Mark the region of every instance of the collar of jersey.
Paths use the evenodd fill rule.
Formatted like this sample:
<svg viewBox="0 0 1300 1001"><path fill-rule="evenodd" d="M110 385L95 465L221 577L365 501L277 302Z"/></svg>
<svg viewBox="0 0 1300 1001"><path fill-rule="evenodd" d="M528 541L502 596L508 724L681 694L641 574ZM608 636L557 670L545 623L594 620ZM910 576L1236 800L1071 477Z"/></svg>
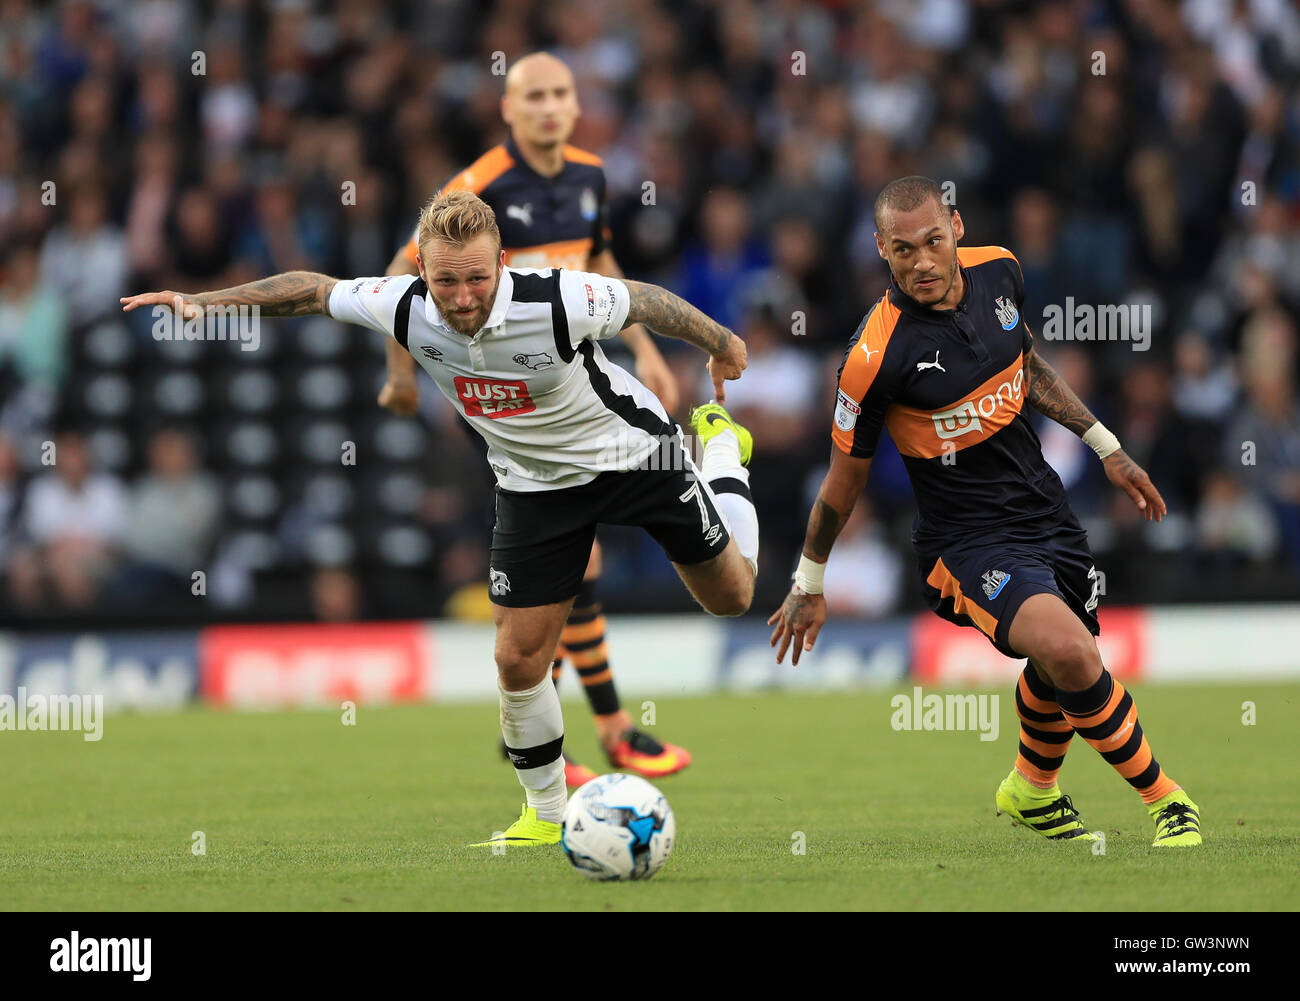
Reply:
<svg viewBox="0 0 1300 1001"><path fill-rule="evenodd" d="M524 157L512 135L507 136L504 146L515 167L525 172L533 175L533 177L544 182L554 182L568 167L567 159L562 162L561 171L555 175L548 177L537 172Z"/></svg>
<svg viewBox="0 0 1300 1001"><path fill-rule="evenodd" d="M513 279L508 268L502 268L498 291L491 311L485 323L471 340L476 339L485 332L504 323L512 300L513 288ZM425 310L426 318L432 325L450 331L454 331L439 312L430 293L426 291L425 302Z"/></svg>
<svg viewBox="0 0 1300 1001"><path fill-rule="evenodd" d="M958 306L953 310L938 310L922 305L901 290L891 274L890 285L888 294L891 304L911 316L933 323L949 323L956 314L964 311L970 299L972 287L969 272L963 267L958 265L964 282L964 295Z"/></svg>

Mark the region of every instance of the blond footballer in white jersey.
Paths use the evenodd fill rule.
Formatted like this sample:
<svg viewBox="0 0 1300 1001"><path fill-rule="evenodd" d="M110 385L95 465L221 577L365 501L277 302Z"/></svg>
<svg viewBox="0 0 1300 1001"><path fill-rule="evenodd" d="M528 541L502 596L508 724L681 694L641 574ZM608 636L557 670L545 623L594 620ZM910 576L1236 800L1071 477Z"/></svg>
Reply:
<svg viewBox="0 0 1300 1001"><path fill-rule="evenodd" d="M502 267L493 308L475 335L468 338L448 324L419 276L381 277L336 284L329 297L329 313L337 319L363 325L395 337L428 373L459 414L489 443L489 460L501 489L522 492L563 488L590 482L599 472L635 469L675 431L659 399L630 374L607 360L598 341L617 335L629 316L629 293L625 282L593 273Z"/></svg>
<svg viewBox="0 0 1300 1001"><path fill-rule="evenodd" d="M527 799L519 820L485 844L541 845L558 843L567 796L562 758L563 717L548 667L585 569L597 523L640 525L660 543L695 599L713 615L742 615L753 601L759 530L748 488L749 433L732 422L722 407L725 380L739 378L747 362L744 342L675 295L656 286L558 269L506 270L494 213L472 193L454 190L433 200L420 215L418 278L339 279L295 271L226 290L186 295L166 291L123 298L127 312L146 305L197 316L209 307L254 306L265 316L324 314L383 331L408 348L489 444L499 483L491 569L502 736ZM705 448L699 469L688 458L678 430L646 387L605 359L596 341L636 322L705 349L718 403L698 408L692 423ZM641 447L679 449L683 462L645 464L633 456ZM602 454L603 435L629 444L622 454Z"/></svg>

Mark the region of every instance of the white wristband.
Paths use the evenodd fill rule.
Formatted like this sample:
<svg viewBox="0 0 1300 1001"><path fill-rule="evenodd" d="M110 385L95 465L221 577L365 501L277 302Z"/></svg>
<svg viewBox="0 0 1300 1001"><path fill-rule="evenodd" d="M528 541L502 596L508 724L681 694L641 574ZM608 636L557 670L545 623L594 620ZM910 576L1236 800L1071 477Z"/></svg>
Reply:
<svg viewBox="0 0 1300 1001"><path fill-rule="evenodd" d="M818 563L805 556L801 556L798 566L793 576L795 585L806 594L823 594L825 563Z"/></svg>
<svg viewBox="0 0 1300 1001"><path fill-rule="evenodd" d="M1098 454L1099 458L1104 459L1121 448L1119 440L1099 420L1083 434L1082 440Z"/></svg>

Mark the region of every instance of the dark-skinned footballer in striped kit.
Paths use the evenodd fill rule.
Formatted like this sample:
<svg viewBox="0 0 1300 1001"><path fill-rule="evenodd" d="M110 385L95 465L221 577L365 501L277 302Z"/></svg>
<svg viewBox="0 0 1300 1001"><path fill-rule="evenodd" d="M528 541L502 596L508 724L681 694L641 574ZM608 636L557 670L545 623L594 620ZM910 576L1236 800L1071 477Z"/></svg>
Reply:
<svg viewBox="0 0 1300 1001"><path fill-rule="evenodd" d="M419 275L342 280L305 272L283 274L223 291L184 295L168 291L123 298L124 310L150 306L196 316L210 307L256 305L266 317L321 313L385 333L415 358L462 417L488 444L487 460L496 477L496 515L489 568L502 736L527 800L519 819L483 845L558 845L567 797L563 752L563 716L549 668L563 627L581 587L598 523L640 526L658 542L697 601L713 615L740 616L752 603L758 556L758 525L748 486L752 436L725 413L725 380L739 378L747 362L744 342L677 296L657 286L563 268L507 268L493 210L470 191L452 191L436 197L422 212L417 231ZM698 467L657 397L629 373L607 361L599 344L636 322L705 350L717 400L694 409L691 424L704 452Z"/></svg>
<svg viewBox="0 0 1300 1001"><path fill-rule="evenodd" d="M996 810L1049 840L1095 841L1056 779L1076 731L1139 793L1156 826L1154 847L1200 845L1199 809L1155 760L1132 698L1104 666L1097 647L1097 575L1084 534L1022 408L1025 403L1078 434L1099 454L1109 481L1129 495L1148 520L1161 520L1167 508L1150 479L1037 352L1022 316L1024 285L1019 262L1002 247L959 248L965 225L932 179L908 176L886 184L874 204L878 253L890 266L892 283L854 333L840 371L829 468L809 519L804 551L788 598L770 620L779 663L793 642L793 663L814 644L827 613L822 587L825 563L865 484L881 430L887 428L904 460L918 502L913 541L929 605L942 618L979 629L1004 655L1028 659L1015 691L1021 738L1014 768L995 793Z"/></svg>

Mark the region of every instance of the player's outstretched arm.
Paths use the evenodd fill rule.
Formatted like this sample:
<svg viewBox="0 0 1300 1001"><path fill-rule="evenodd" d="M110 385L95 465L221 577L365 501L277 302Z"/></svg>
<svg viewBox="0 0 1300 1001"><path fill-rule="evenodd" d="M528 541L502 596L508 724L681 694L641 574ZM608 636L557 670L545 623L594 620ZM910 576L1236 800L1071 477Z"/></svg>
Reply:
<svg viewBox="0 0 1300 1001"><path fill-rule="evenodd" d="M418 407L418 391L415 361L408 351L394 339L387 339L386 344L386 382L378 397L379 405L387 408L399 416L409 416L415 413ZM385 274L395 276L414 275L419 273L417 267L409 261L404 247L395 254Z"/></svg>
<svg viewBox="0 0 1300 1001"><path fill-rule="evenodd" d="M871 458L855 458L833 446L830 466L810 515L802 556L791 590L781 608L769 618L768 624L775 626L770 641L771 646L779 645L776 662L781 663L793 639L792 665L797 665L802 650L811 650L828 614L821 586L824 568L836 538L851 515L857 499L865 486L871 462Z"/></svg>
<svg viewBox="0 0 1300 1001"><path fill-rule="evenodd" d="M747 352L744 342L730 331L676 295L661 287L634 281L624 280L629 292L629 312L624 327L640 322L656 332L692 343L706 351L711 356L707 366L715 388L715 399L720 403L725 402L724 380L738 380L747 363Z"/></svg>
<svg viewBox="0 0 1300 1001"><path fill-rule="evenodd" d="M256 306L264 316L297 316L328 313L328 298L338 279L316 273L297 271L280 274L225 290L186 294L169 291L146 293L120 298L123 311L129 312L139 307L161 305L181 312L185 319L201 315L209 306Z"/></svg>
<svg viewBox="0 0 1300 1001"><path fill-rule="evenodd" d="M1075 433L1098 452L1110 482L1129 495L1146 519L1160 521L1167 511L1165 503L1147 474L1120 448L1118 440L1100 423L1059 375L1035 350L1031 350L1025 359L1025 378L1028 402L1043 414Z"/></svg>

